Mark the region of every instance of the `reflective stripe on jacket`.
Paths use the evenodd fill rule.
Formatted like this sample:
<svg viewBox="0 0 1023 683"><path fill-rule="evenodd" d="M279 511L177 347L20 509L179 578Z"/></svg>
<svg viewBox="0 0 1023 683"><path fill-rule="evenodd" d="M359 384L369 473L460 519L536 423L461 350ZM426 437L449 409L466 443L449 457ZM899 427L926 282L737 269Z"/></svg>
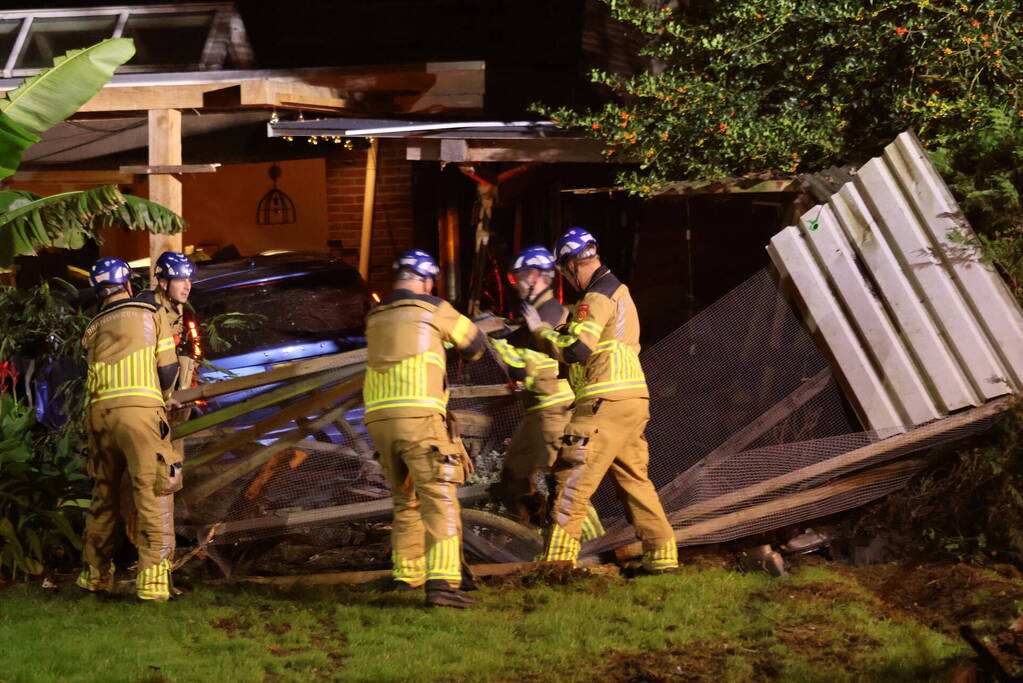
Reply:
<svg viewBox="0 0 1023 683"><path fill-rule="evenodd" d="M428 295L419 295L399 289L384 303L372 310L367 317L367 367L363 390L366 421L400 417L412 417L445 413L448 400L445 343L451 344L467 360L477 360L485 350L485 338L475 325L444 300Z"/></svg>
<svg viewBox="0 0 1023 683"><path fill-rule="evenodd" d="M570 364L569 381L578 400L599 397L616 399L649 397L645 378L638 356L640 350L638 313L627 287L618 280L607 268L602 266L594 274L590 284L580 300L572 309L569 322L559 331L545 322L534 333L535 345L551 357Z"/></svg>
<svg viewBox="0 0 1023 683"><path fill-rule="evenodd" d="M575 397L567 381L559 378L559 363L549 356L526 346L531 341L525 328L519 329L526 334L514 333L505 339L493 339L492 343L502 361L507 365L510 377L524 384L526 391L523 397L525 409L531 411L567 404L574 401ZM532 303L543 321L553 326L563 324L567 311L548 288L534 299Z"/></svg>
<svg viewBox="0 0 1023 683"><path fill-rule="evenodd" d="M177 368L173 336L154 306L122 296L114 298L87 326L83 339L88 367L86 385L88 405L109 400L108 406L162 407L164 403L164 390L172 385Z"/></svg>

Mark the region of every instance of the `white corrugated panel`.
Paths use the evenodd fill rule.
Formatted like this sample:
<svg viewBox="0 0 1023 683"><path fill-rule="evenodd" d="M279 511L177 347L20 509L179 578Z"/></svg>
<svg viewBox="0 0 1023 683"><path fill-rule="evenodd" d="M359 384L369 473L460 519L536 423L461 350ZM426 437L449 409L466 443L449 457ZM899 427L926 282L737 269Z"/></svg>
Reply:
<svg viewBox="0 0 1023 683"><path fill-rule="evenodd" d="M983 262L974 236L953 199L914 135L907 132L886 148L884 156L870 160L828 203L803 214L799 229L790 226L774 237L768 250L781 275L790 280L834 360L836 369L867 427L890 433L892 427L908 428L1023 387L1023 312L995 271Z"/></svg>
<svg viewBox="0 0 1023 683"><path fill-rule="evenodd" d="M812 329L819 333L830 353L843 371L840 378L845 385L862 420L883 437L905 431L905 420L900 414L849 321L830 289L826 277L797 228L789 227L773 237L768 248L772 260L783 277L790 279L797 290Z"/></svg>

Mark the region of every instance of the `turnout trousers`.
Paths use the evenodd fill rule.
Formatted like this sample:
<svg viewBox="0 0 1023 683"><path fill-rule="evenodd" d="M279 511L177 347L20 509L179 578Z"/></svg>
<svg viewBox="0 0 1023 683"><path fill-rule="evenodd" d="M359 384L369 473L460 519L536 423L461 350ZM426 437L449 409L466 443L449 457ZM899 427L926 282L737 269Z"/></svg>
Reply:
<svg viewBox="0 0 1023 683"><path fill-rule="evenodd" d="M546 539L543 559L551 561L564 560L576 561L579 554L590 498L606 474L610 472L627 516L644 548L643 564L648 570L661 571L677 567L677 547L673 530L667 519L656 491L648 476L648 448L645 431L649 416L649 400L644 398L612 400L598 398L578 404L571 420L567 425L553 470L557 483L552 525Z"/></svg>
<svg viewBox="0 0 1023 683"><path fill-rule="evenodd" d="M528 411L510 440L506 453L500 479L494 488L495 497L503 503L511 515L523 523L538 527L546 527L550 525L549 499L536 490L536 473L549 473L555 465L566 427L572 416L572 403ZM596 510L587 505L587 513L582 526L582 541L598 537L605 532ZM552 500L556 487L551 480L549 486Z"/></svg>
<svg viewBox="0 0 1023 683"><path fill-rule="evenodd" d="M394 509L392 532L393 579L417 586L428 580L444 580L457 589L461 581L462 544L460 507L457 495L457 485L464 482L469 461L460 438L451 436L444 417L437 415L389 418L367 423L367 428L374 444L383 474L391 487Z"/></svg>
<svg viewBox="0 0 1023 683"><path fill-rule="evenodd" d="M122 516L122 477L126 471L131 484L131 495L137 514L133 540L139 551L137 586L139 597L146 599L166 599L170 593L169 573L175 547L173 495L182 486L181 461L170 441L170 431L163 408L122 406L107 408L101 403L88 407L87 420L90 447L89 474L94 480L91 503L86 520L83 554L84 565L102 575L109 572L124 523Z"/></svg>

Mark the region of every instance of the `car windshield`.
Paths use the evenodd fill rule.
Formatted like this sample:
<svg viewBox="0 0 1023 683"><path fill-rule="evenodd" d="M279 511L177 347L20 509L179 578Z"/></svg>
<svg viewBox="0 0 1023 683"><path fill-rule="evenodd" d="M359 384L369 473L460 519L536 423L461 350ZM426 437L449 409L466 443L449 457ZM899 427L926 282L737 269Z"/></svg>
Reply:
<svg viewBox="0 0 1023 683"><path fill-rule="evenodd" d="M354 272L335 270L277 279L267 278L261 281L206 292L196 291L192 300L200 323L205 323L215 316L227 313L257 314L265 316L265 320L253 319L257 323L248 330L218 325L218 332L231 346L227 349L214 350L208 347L208 357L215 358L236 355L257 349L308 340L332 339L361 334L368 305L367 295Z"/></svg>

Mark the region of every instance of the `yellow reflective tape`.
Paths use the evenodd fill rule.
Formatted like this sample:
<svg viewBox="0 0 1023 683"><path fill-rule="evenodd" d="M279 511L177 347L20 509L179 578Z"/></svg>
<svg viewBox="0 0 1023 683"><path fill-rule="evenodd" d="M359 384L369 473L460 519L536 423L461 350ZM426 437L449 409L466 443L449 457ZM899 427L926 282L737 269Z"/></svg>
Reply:
<svg viewBox="0 0 1023 683"><path fill-rule="evenodd" d="M459 315L458 319L455 324L451 334L451 337L457 346L464 346L467 341L467 337L474 326L472 322L465 316Z"/></svg>

